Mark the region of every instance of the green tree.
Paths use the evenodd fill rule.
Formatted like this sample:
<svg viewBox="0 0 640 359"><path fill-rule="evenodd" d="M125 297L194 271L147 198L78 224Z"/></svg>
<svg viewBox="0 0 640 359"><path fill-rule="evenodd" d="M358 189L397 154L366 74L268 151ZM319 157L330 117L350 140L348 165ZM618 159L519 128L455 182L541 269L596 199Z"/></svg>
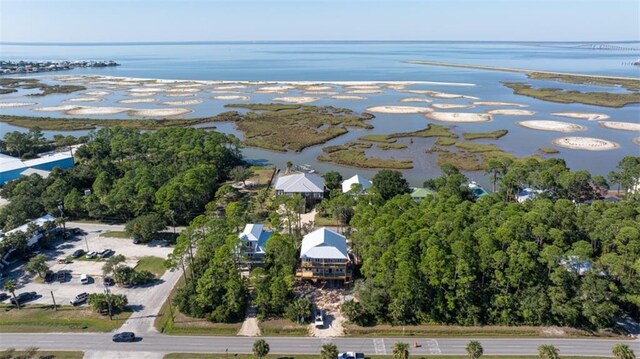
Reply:
<svg viewBox="0 0 640 359"><path fill-rule="evenodd" d="M549 344L543 344L538 347L538 358L543 359L558 359L560 358L559 354L559 350L554 346Z"/></svg>
<svg viewBox="0 0 640 359"><path fill-rule="evenodd" d="M480 342L478 341L470 341L465 348L468 355L470 359L478 359L483 356L484 351L482 346Z"/></svg>
<svg viewBox="0 0 640 359"><path fill-rule="evenodd" d="M267 356L270 350L269 344L264 340L263 339L259 339L254 342L252 349L254 355L257 359L261 359Z"/></svg>
<svg viewBox="0 0 640 359"><path fill-rule="evenodd" d="M287 161L286 164L286 173L290 173L291 170L293 166L293 163L291 161Z"/></svg>
<svg viewBox="0 0 640 359"><path fill-rule="evenodd" d="M230 171L230 175L233 180L236 181L242 182L245 187L246 185L246 180L250 178L253 174L251 170L245 167L241 166L236 166Z"/></svg>
<svg viewBox="0 0 640 359"><path fill-rule="evenodd" d="M15 292L17 288L17 284L15 280L8 280L4 283L3 288L4 290L10 292L12 295L16 304L17 308L20 309L21 307L19 302L16 296Z"/></svg>
<svg viewBox="0 0 640 359"><path fill-rule="evenodd" d="M149 242L156 237L158 233L166 228L166 225L160 215L156 213L152 213L140 216L128 222L125 227L126 232L131 236L139 239L143 243Z"/></svg>
<svg viewBox="0 0 640 359"><path fill-rule="evenodd" d="M339 172L335 171L330 171L326 173L325 173L323 177L325 181L325 186L328 190L332 190L340 188L342 183L343 179L342 175Z"/></svg>
<svg viewBox="0 0 640 359"><path fill-rule="evenodd" d="M634 351L626 344L618 343L614 345L612 349L612 353L616 359L635 359L636 357Z"/></svg>
<svg viewBox="0 0 640 359"><path fill-rule="evenodd" d="M393 347L393 358L396 359L409 359L409 345L406 343L400 342L396 342Z"/></svg>
<svg viewBox="0 0 640 359"><path fill-rule="evenodd" d="M330 343L324 343L321 348L321 352L320 353L321 359L335 359L337 358L339 354L337 346L333 343L329 342Z"/></svg>
<svg viewBox="0 0 640 359"><path fill-rule="evenodd" d="M107 314L109 309L109 302L111 302L111 309L112 313L118 313L124 310L128 304L127 296L120 294L91 293L88 298L88 303L91 308L95 311L99 313Z"/></svg>
<svg viewBox="0 0 640 359"><path fill-rule="evenodd" d="M40 278L44 278L46 274L50 267L46 264L47 257L42 254L38 254L30 259L26 266L25 265L25 270L32 273L36 273Z"/></svg>
<svg viewBox="0 0 640 359"><path fill-rule="evenodd" d="M312 308L312 304L308 298L298 298L288 305L285 311L285 317L293 322L299 323L303 323L307 321L311 316Z"/></svg>
<svg viewBox="0 0 640 359"><path fill-rule="evenodd" d="M116 273L115 272L118 267L122 266L126 259L125 255L119 254L118 255L112 256L108 258L106 262L103 266L102 268L102 272L104 276L112 276Z"/></svg>
<svg viewBox="0 0 640 359"><path fill-rule="evenodd" d="M409 185L400 172L392 170L381 170L372 178L373 185L384 200L388 200L400 194L405 194L409 192Z"/></svg>

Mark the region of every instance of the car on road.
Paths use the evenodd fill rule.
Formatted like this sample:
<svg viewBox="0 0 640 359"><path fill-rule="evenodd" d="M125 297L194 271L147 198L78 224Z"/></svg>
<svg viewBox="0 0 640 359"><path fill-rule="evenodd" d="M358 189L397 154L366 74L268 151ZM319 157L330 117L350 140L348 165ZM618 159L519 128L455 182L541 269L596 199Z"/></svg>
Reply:
<svg viewBox="0 0 640 359"><path fill-rule="evenodd" d="M321 310L316 310L314 318L314 323L316 328L323 328L324 326L324 312Z"/></svg>
<svg viewBox="0 0 640 359"><path fill-rule="evenodd" d="M132 332L122 332L114 335L113 334L112 340L115 342L131 342L135 341L136 338L134 333Z"/></svg>
<svg viewBox="0 0 640 359"><path fill-rule="evenodd" d="M87 259L93 259L97 257L98 255L99 254L95 251L91 251L87 253L85 257Z"/></svg>
<svg viewBox="0 0 640 359"><path fill-rule="evenodd" d="M27 302L33 300L37 298L37 293L35 292L24 292L17 295L16 298L11 298L10 301L11 304L16 305L16 299L18 303L23 304L21 303Z"/></svg>
<svg viewBox="0 0 640 359"><path fill-rule="evenodd" d="M343 352L345 353L340 353L337 358L338 359L364 359L365 357L364 353L350 352Z"/></svg>
<svg viewBox="0 0 640 359"><path fill-rule="evenodd" d="M88 299L89 294L85 292L78 294L75 298L70 300L70 304L74 306L79 305L87 301Z"/></svg>
<svg viewBox="0 0 640 359"><path fill-rule="evenodd" d="M72 255L73 258L78 258L82 256L85 252L83 249L79 249L75 251L74 251Z"/></svg>
<svg viewBox="0 0 640 359"><path fill-rule="evenodd" d="M98 253L98 254L100 258L106 258L114 254L115 252L111 249L105 249Z"/></svg>
<svg viewBox="0 0 640 359"><path fill-rule="evenodd" d="M113 286L115 283L114 279L110 277L104 277L103 280L103 285L106 286Z"/></svg>

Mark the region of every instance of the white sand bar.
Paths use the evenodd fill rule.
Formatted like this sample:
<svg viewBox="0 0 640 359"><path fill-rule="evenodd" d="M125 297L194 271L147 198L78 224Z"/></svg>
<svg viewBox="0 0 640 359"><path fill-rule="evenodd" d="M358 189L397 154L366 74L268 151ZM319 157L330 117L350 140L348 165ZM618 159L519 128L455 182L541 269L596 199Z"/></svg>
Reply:
<svg viewBox="0 0 640 359"><path fill-rule="evenodd" d="M399 101L404 103L409 102L429 103L433 102L431 100L424 98L411 97L407 98L404 98Z"/></svg>
<svg viewBox="0 0 640 359"><path fill-rule="evenodd" d="M381 89L380 86L374 85L354 85L350 86L347 86L347 88L355 90L379 90Z"/></svg>
<svg viewBox="0 0 640 359"><path fill-rule="evenodd" d="M104 100L100 97L79 97L77 98L71 98L64 101L65 102L100 102Z"/></svg>
<svg viewBox="0 0 640 359"><path fill-rule="evenodd" d="M192 93L171 93L169 94L165 94L165 96L170 97L192 97L196 95Z"/></svg>
<svg viewBox="0 0 640 359"><path fill-rule="evenodd" d="M90 91L92 92L87 92L82 95L84 95L92 97L101 96L106 96L111 94L111 92L105 91Z"/></svg>
<svg viewBox="0 0 640 359"><path fill-rule="evenodd" d="M530 105L516 103L508 102L487 101L477 101L472 103L477 106L509 106L520 107L525 108L523 107L527 107Z"/></svg>
<svg viewBox="0 0 640 359"><path fill-rule="evenodd" d="M154 93L167 91L167 89L165 88L154 87L152 88L133 88L129 90L129 92L136 93Z"/></svg>
<svg viewBox="0 0 640 359"><path fill-rule="evenodd" d="M273 101L300 104L315 102L316 101L320 99L316 97L277 97L279 98L274 98Z"/></svg>
<svg viewBox="0 0 640 359"><path fill-rule="evenodd" d="M330 91L305 91L304 94L309 95L334 95L338 94L338 92Z"/></svg>
<svg viewBox="0 0 640 359"><path fill-rule="evenodd" d="M333 87L327 86L323 86L317 85L315 86L305 86L304 89L306 91L329 91L333 90Z"/></svg>
<svg viewBox="0 0 640 359"><path fill-rule="evenodd" d="M613 129L629 131L640 131L640 123L622 122L608 121L599 122L601 126L606 128Z"/></svg>
<svg viewBox="0 0 640 359"><path fill-rule="evenodd" d="M362 89L360 90L354 90L348 91L345 93L352 94L378 94L384 92L381 90L368 90Z"/></svg>
<svg viewBox="0 0 640 359"><path fill-rule="evenodd" d="M199 99L192 99L190 100L174 101L170 101L162 102L162 104L169 105L177 106L190 105L201 104L203 101Z"/></svg>
<svg viewBox="0 0 640 359"><path fill-rule="evenodd" d="M166 90L166 93L196 93L201 91L201 89L199 88L172 88Z"/></svg>
<svg viewBox="0 0 640 359"><path fill-rule="evenodd" d="M406 106L375 106L367 108L367 112L385 113L390 114L407 114L426 113L432 111L432 109L426 107Z"/></svg>
<svg viewBox="0 0 640 359"><path fill-rule="evenodd" d="M336 96L331 96L332 99L343 100L364 100L367 98L362 96L348 95L334 95Z"/></svg>
<svg viewBox="0 0 640 359"><path fill-rule="evenodd" d="M78 108L81 106L73 105L60 105L58 106L52 106L36 108L32 109L33 111L42 112L49 112L66 111Z"/></svg>
<svg viewBox="0 0 640 359"><path fill-rule="evenodd" d="M128 94L128 96L137 97L144 97L156 95L158 93L152 92L148 92L150 93L132 93Z"/></svg>
<svg viewBox="0 0 640 359"><path fill-rule="evenodd" d="M248 85L241 85L237 84L239 85L230 85L218 86L213 89L217 90L234 90L243 89L248 87Z"/></svg>
<svg viewBox="0 0 640 359"><path fill-rule="evenodd" d="M0 102L0 108L7 108L26 107L36 105L39 103L33 102Z"/></svg>
<svg viewBox="0 0 640 359"><path fill-rule="evenodd" d="M282 85L280 86L269 86L261 87L257 90L262 91L286 91L291 90L296 88L293 86L286 85Z"/></svg>
<svg viewBox="0 0 640 359"><path fill-rule="evenodd" d="M116 114L129 111L130 108L123 107L92 107L86 106L88 107L78 107L64 112L70 115L107 115Z"/></svg>
<svg viewBox="0 0 640 359"><path fill-rule="evenodd" d="M609 116L605 114L592 113L574 112L557 112L555 113L551 113L551 115L570 118L579 119L583 119L591 121L596 121L609 119Z"/></svg>
<svg viewBox="0 0 640 359"><path fill-rule="evenodd" d="M521 116L530 116L535 114L537 112L528 110L508 109L499 109L495 110L491 110L486 112L492 115L502 115Z"/></svg>
<svg viewBox="0 0 640 359"><path fill-rule="evenodd" d="M221 96L214 96L213 99L220 100L249 100L249 96L237 95L223 95Z"/></svg>
<svg viewBox="0 0 640 359"><path fill-rule="evenodd" d="M548 131L567 132L574 132L587 130L587 127L571 123L558 121L538 120L534 120L530 121L526 121L518 122L517 124L523 127L538 130Z"/></svg>
<svg viewBox="0 0 640 359"><path fill-rule="evenodd" d="M473 105L465 104L452 104L436 103L431 106L437 109L458 109L471 108L475 107Z"/></svg>
<svg viewBox="0 0 640 359"><path fill-rule="evenodd" d="M168 117L182 115L192 112L192 110L183 108L167 108L165 109L147 109L133 110L129 111L129 115L135 117L135 116L144 117Z"/></svg>
<svg viewBox="0 0 640 359"><path fill-rule="evenodd" d="M565 148L583 150L598 151L611 150L619 148L621 146L619 144L614 142L602 139L597 138L583 137L562 137L552 141L554 144Z"/></svg>
<svg viewBox="0 0 640 359"><path fill-rule="evenodd" d="M118 103L127 104L146 103L152 103L158 101L154 98L138 98L136 99L127 99L118 101Z"/></svg>
<svg viewBox="0 0 640 359"><path fill-rule="evenodd" d="M462 113L440 112L435 112L424 115L428 118L436 121L447 122L467 123L480 122L487 122L492 120L491 115L482 113Z"/></svg>

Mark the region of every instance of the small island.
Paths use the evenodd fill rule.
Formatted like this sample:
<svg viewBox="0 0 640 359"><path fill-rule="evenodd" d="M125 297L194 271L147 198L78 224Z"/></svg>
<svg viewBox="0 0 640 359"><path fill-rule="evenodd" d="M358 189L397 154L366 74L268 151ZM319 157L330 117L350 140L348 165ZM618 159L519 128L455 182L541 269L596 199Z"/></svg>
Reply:
<svg viewBox="0 0 640 359"><path fill-rule="evenodd" d="M20 74L44 72L70 70L76 68L95 68L120 66L120 64L112 60L106 60L88 61L84 60L68 61L0 61L0 74Z"/></svg>

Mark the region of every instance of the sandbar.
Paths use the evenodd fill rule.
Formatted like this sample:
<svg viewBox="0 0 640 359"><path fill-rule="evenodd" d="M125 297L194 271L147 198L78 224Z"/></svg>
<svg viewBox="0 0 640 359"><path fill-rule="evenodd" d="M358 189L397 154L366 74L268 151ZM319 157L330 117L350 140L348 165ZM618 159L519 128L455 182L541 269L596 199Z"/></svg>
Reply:
<svg viewBox="0 0 640 359"><path fill-rule="evenodd" d="M508 109L496 109L498 110L493 110L487 111L488 114L495 115L502 115L521 116L530 116L535 114L537 112L528 110Z"/></svg>
<svg viewBox="0 0 640 359"><path fill-rule="evenodd" d="M406 114L427 113L433 110L425 107L407 106L374 106L367 108L367 112L372 112L394 114Z"/></svg>
<svg viewBox="0 0 640 359"><path fill-rule="evenodd" d="M476 101L478 102L473 102L474 105L479 106L506 106L525 107L529 107L529 105L516 103L508 102L488 101Z"/></svg>
<svg viewBox="0 0 640 359"><path fill-rule="evenodd" d="M235 94L242 93L242 92L235 90L213 90L208 92L215 94Z"/></svg>
<svg viewBox="0 0 640 359"><path fill-rule="evenodd" d="M215 90L232 90L243 89L248 87L248 85L226 85L222 86L218 86L213 89Z"/></svg>
<svg viewBox="0 0 640 359"><path fill-rule="evenodd" d="M175 85L174 88L199 88L204 86L203 84L195 83L189 83L191 84L187 84Z"/></svg>
<svg viewBox="0 0 640 359"><path fill-rule="evenodd" d="M428 118L436 121L447 122L469 123L476 122L487 122L492 120L491 114L477 113L462 113L440 112L433 112L425 115Z"/></svg>
<svg viewBox="0 0 640 359"><path fill-rule="evenodd" d="M518 125L528 128L538 130L548 131L567 132L574 132L587 130L587 127L566 122L559 121L537 120L527 121L517 122Z"/></svg>
<svg viewBox="0 0 640 359"><path fill-rule="evenodd" d="M399 101L402 102L414 102L427 103L431 103L432 101L428 99L424 98L408 97L410 98L404 98Z"/></svg>
<svg viewBox="0 0 640 359"><path fill-rule="evenodd" d="M0 102L0 108L7 108L24 107L36 105L39 103L33 102Z"/></svg>
<svg viewBox="0 0 640 359"><path fill-rule="evenodd" d="M147 93L132 93L128 94L128 96L139 97L143 97L156 95L158 93L153 92L149 92Z"/></svg>
<svg viewBox="0 0 640 359"><path fill-rule="evenodd" d="M316 97L304 97L300 96L302 97L282 97L274 98L273 101L300 104L308 103L316 101L320 99Z"/></svg>
<svg viewBox="0 0 640 359"><path fill-rule="evenodd" d="M376 94L384 92L381 90L372 90L374 89L369 90L363 89L359 89L361 90L354 90L348 91L345 93L352 94Z"/></svg>
<svg viewBox="0 0 640 359"><path fill-rule="evenodd" d="M124 112L131 110L130 108L122 107L94 107L86 106L88 107L81 106L83 107L78 107L65 111L66 114L73 115L107 115L116 114Z"/></svg>
<svg viewBox="0 0 640 359"><path fill-rule="evenodd" d="M36 108L32 109L32 111L43 112L49 112L66 111L78 108L80 106L74 105L60 105L58 106L52 106Z"/></svg>
<svg viewBox="0 0 640 359"><path fill-rule="evenodd" d="M367 98L362 96L348 95L334 95L336 96L331 96L332 99L345 100L364 100Z"/></svg>
<svg viewBox="0 0 640 359"><path fill-rule="evenodd" d="M374 85L354 85L350 86L345 86L349 89L356 90L379 90L381 89L380 86Z"/></svg>
<svg viewBox="0 0 640 359"><path fill-rule="evenodd" d="M166 93L196 93L201 91L201 89L199 88L172 88L166 90Z"/></svg>
<svg viewBox="0 0 640 359"><path fill-rule="evenodd" d="M212 97L213 99L220 100L249 100L249 96L239 95L224 95L220 96L216 96Z"/></svg>
<svg viewBox="0 0 640 359"><path fill-rule="evenodd" d="M186 114L192 112L192 110L183 108L168 108L164 109L144 109L128 111L130 116L151 117L163 117L176 116Z"/></svg>
<svg viewBox="0 0 640 359"><path fill-rule="evenodd" d="M166 97L192 97L196 95L192 93L171 93L169 94L165 94Z"/></svg>
<svg viewBox="0 0 640 359"><path fill-rule="evenodd" d="M432 104L432 107L439 109L460 109L471 108L475 107L473 105L465 104L453 104L435 103L437 104Z"/></svg>
<svg viewBox="0 0 640 359"><path fill-rule="evenodd" d="M72 98L64 100L64 102L100 102L104 100L100 97L79 97L77 98Z"/></svg>
<svg viewBox="0 0 640 359"><path fill-rule="evenodd" d="M158 100L154 98L140 98L138 99L127 99L118 101L118 103L127 104L146 103L150 103L155 102Z"/></svg>
<svg viewBox="0 0 640 359"><path fill-rule="evenodd" d="M613 129L629 131L640 131L640 123L622 122L608 121L604 121L599 123L600 125L601 126L606 128Z"/></svg>
<svg viewBox="0 0 640 359"><path fill-rule="evenodd" d="M175 101L170 101L162 102L162 104L169 105L174 105L178 106L189 105L201 104L203 101L199 99L193 99L189 100Z"/></svg>
<svg viewBox="0 0 640 359"><path fill-rule="evenodd" d="M307 86L303 88L305 89L303 90L312 92L319 91L329 91L333 90L333 87L329 86L326 86L317 85L313 86Z"/></svg>
<svg viewBox="0 0 640 359"><path fill-rule="evenodd" d="M563 117L565 117L577 119L583 119L591 121L596 121L609 119L609 116L605 114L592 113L572 112L558 112L554 113L551 113L551 115Z"/></svg>
<svg viewBox="0 0 640 359"><path fill-rule="evenodd" d="M597 138L583 137L564 137L553 140L552 143L561 147L572 149L585 150L596 151L611 150L619 148L621 146L619 144L614 142L602 139Z"/></svg>
<svg viewBox="0 0 640 359"><path fill-rule="evenodd" d="M111 92L105 91L90 91L92 92L87 92L82 95L84 95L92 97L101 96L106 96L111 94Z"/></svg>
<svg viewBox="0 0 640 359"><path fill-rule="evenodd" d="M309 95L334 95L338 94L338 92L332 91L305 91L304 94Z"/></svg>
<svg viewBox="0 0 640 359"><path fill-rule="evenodd" d="M155 88L147 88L141 87L143 88L135 88L129 89L129 92L134 93L150 93L163 92L168 90L165 88L153 87Z"/></svg>
<svg viewBox="0 0 640 359"><path fill-rule="evenodd" d="M281 85L279 86L267 86L261 87L256 91L286 91L291 90L296 88L294 86L286 85Z"/></svg>

